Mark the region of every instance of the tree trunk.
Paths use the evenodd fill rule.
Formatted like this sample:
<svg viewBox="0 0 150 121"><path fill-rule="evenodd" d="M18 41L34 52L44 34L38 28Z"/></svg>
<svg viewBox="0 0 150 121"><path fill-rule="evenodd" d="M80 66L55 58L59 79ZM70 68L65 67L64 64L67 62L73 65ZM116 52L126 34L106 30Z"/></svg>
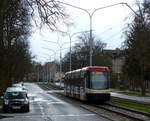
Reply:
<svg viewBox="0 0 150 121"><path fill-rule="evenodd" d="M146 92L145 85L144 80L141 86L141 92L142 96L145 96Z"/></svg>
<svg viewBox="0 0 150 121"><path fill-rule="evenodd" d="M141 74L141 78L140 82L141 92L142 96L145 96L146 92L145 85L144 76L143 78L144 74L142 69Z"/></svg>

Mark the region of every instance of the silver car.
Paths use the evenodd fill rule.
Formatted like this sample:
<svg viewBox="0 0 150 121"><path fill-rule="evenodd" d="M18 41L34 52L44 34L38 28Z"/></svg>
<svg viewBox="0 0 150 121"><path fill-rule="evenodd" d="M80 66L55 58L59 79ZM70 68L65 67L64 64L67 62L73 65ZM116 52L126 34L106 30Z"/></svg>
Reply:
<svg viewBox="0 0 150 121"><path fill-rule="evenodd" d="M29 112L30 108L29 107L29 99L27 95L27 91L23 90L22 88L14 87L9 87L4 94L3 101L3 111L6 112L12 111L15 110L21 110L25 112Z"/></svg>

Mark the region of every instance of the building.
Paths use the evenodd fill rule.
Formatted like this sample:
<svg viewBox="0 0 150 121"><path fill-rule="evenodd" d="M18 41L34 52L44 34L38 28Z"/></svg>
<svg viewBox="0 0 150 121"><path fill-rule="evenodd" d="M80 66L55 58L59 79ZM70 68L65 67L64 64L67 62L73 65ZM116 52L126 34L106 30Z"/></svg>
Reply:
<svg viewBox="0 0 150 121"><path fill-rule="evenodd" d="M121 50L119 49L115 49L117 50L104 50L103 53L107 55L111 58L112 63L111 68L112 73L114 74L118 74L122 73L122 68L124 64L125 60L125 59Z"/></svg>
<svg viewBox="0 0 150 121"><path fill-rule="evenodd" d="M49 81L53 82L55 79L56 74L58 70L56 63L52 62L48 62L43 66L44 68L43 72L44 70L44 74L45 80L49 82Z"/></svg>

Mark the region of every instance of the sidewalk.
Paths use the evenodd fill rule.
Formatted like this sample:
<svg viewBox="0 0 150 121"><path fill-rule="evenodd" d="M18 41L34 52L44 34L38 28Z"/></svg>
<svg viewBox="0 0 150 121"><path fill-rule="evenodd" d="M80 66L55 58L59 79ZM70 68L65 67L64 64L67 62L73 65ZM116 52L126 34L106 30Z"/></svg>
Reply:
<svg viewBox="0 0 150 121"><path fill-rule="evenodd" d="M126 99L136 101L150 104L150 97L145 97L131 96L127 95L118 93L116 92L111 92L111 96L114 97Z"/></svg>

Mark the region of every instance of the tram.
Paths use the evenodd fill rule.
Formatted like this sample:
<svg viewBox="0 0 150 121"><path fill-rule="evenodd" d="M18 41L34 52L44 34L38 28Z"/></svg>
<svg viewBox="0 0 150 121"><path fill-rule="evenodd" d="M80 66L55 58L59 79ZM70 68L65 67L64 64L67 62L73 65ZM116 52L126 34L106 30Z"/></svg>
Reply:
<svg viewBox="0 0 150 121"><path fill-rule="evenodd" d="M102 102L109 101L110 99L109 81L109 69L108 67L96 66L89 66L91 67L86 67L72 71L68 72L65 73L64 86L64 91L65 95L70 97L77 98L84 101L98 101Z"/></svg>

